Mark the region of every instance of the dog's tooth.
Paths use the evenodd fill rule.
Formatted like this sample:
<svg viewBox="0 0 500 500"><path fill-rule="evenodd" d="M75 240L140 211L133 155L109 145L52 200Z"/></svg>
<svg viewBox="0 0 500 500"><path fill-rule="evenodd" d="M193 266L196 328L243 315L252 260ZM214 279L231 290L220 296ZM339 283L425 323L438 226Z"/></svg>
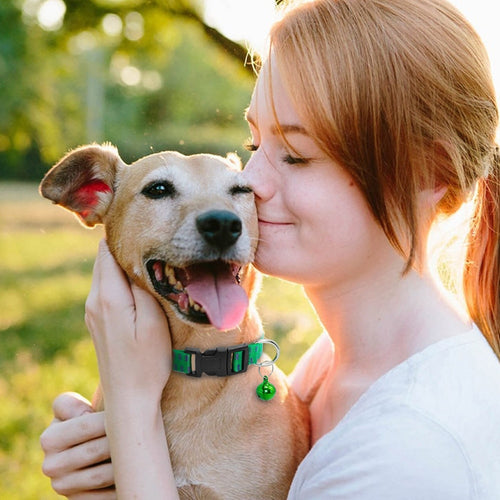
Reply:
<svg viewBox="0 0 500 500"><path fill-rule="evenodd" d="M194 306L196 305L194 301L190 296L189 298L189 305L192 307L196 307Z"/></svg>
<svg viewBox="0 0 500 500"><path fill-rule="evenodd" d="M199 304L195 303L194 304L192 307L193 307L195 311L200 311L201 308Z"/></svg>
<svg viewBox="0 0 500 500"><path fill-rule="evenodd" d="M175 287L179 290L183 290L183 286L181 282L179 281L177 281L175 285Z"/></svg>
<svg viewBox="0 0 500 500"><path fill-rule="evenodd" d="M170 279L170 278L174 276L174 272L172 268L166 264L165 263L164 272L166 277Z"/></svg>
<svg viewBox="0 0 500 500"><path fill-rule="evenodd" d="M175 286L177 281L175 275L174 270L170 267L165 266L165 274L167 278L170 285Z"/></svg>

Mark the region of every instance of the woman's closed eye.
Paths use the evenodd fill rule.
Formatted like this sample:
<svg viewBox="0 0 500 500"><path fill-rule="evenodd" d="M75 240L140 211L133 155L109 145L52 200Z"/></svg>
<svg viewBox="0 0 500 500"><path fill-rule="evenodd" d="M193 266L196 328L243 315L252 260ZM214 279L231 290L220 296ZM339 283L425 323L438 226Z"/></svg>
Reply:
<svg viewBox="0 0 500 500"><path fill-rule="evenodd" d="M282 157L282 161L290 165L305 165L309 163L310 159L301 157L299 156L294 156L288 153Z"/></svg>
<svg viewBox="0 0 500 500"><path fill-rule="evenodd" d="M291 165L305 165L309 163L310 159L296 155L292 155L290 152L286 152L282 155L281 160L282 162ZM252 142L246 142L243 146L247 151L254 152L258 150L260 147Z"/></svg>

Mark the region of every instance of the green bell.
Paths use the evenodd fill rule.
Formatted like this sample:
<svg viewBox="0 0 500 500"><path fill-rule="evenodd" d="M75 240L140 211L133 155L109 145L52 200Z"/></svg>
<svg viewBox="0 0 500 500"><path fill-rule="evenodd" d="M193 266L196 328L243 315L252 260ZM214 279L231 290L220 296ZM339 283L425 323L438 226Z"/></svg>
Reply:
<svg viewBox="0 0 500 500"><path fill-rule="evenodd" d="M267 376L263 376L263 382L257 386L256 390L257 396L261 399L265 401L271 400L274 396L276 394L276 390L275 386L270 383Z"/></svg>

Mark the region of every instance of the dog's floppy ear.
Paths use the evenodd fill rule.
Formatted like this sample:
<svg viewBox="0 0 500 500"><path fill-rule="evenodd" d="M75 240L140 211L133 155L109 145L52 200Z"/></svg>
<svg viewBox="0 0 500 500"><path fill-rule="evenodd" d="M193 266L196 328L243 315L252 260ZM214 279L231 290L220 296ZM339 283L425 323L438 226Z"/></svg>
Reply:
<svg viewBox="0 0 500 500"><path fill-rule="evenodd" d="M113 197L114 182L117 171L126 165L121 159L116 149L110 145L88 145L76 149L70 152L48 171L40 185L40 193L45 197L75 213L85 225L92 227L96 224L101 223Z"/></svg>
<svg viewBox="0 0 500 500"><path fill-rule="evenodd" d="M242 169L242 165L241 160L237 154L233 152L229 152L226 156L226 160L228 160L229 164L230 167L235 170L241 171Z"/></svg>

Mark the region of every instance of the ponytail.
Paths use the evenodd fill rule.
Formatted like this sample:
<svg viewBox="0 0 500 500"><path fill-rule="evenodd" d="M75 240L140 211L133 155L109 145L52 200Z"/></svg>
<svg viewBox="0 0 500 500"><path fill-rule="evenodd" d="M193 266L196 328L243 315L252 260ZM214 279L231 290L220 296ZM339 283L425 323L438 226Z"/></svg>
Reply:
<svg viewBox="0 0 500 500"><path fill-rule="evenodd" d="M464 272L464 293L470 316L480 329L496 353L500 358L500 232L500 153L498 145L493 152L490 169L487 176L478 180L475 197L475 207L470 230Z"/></svg>

